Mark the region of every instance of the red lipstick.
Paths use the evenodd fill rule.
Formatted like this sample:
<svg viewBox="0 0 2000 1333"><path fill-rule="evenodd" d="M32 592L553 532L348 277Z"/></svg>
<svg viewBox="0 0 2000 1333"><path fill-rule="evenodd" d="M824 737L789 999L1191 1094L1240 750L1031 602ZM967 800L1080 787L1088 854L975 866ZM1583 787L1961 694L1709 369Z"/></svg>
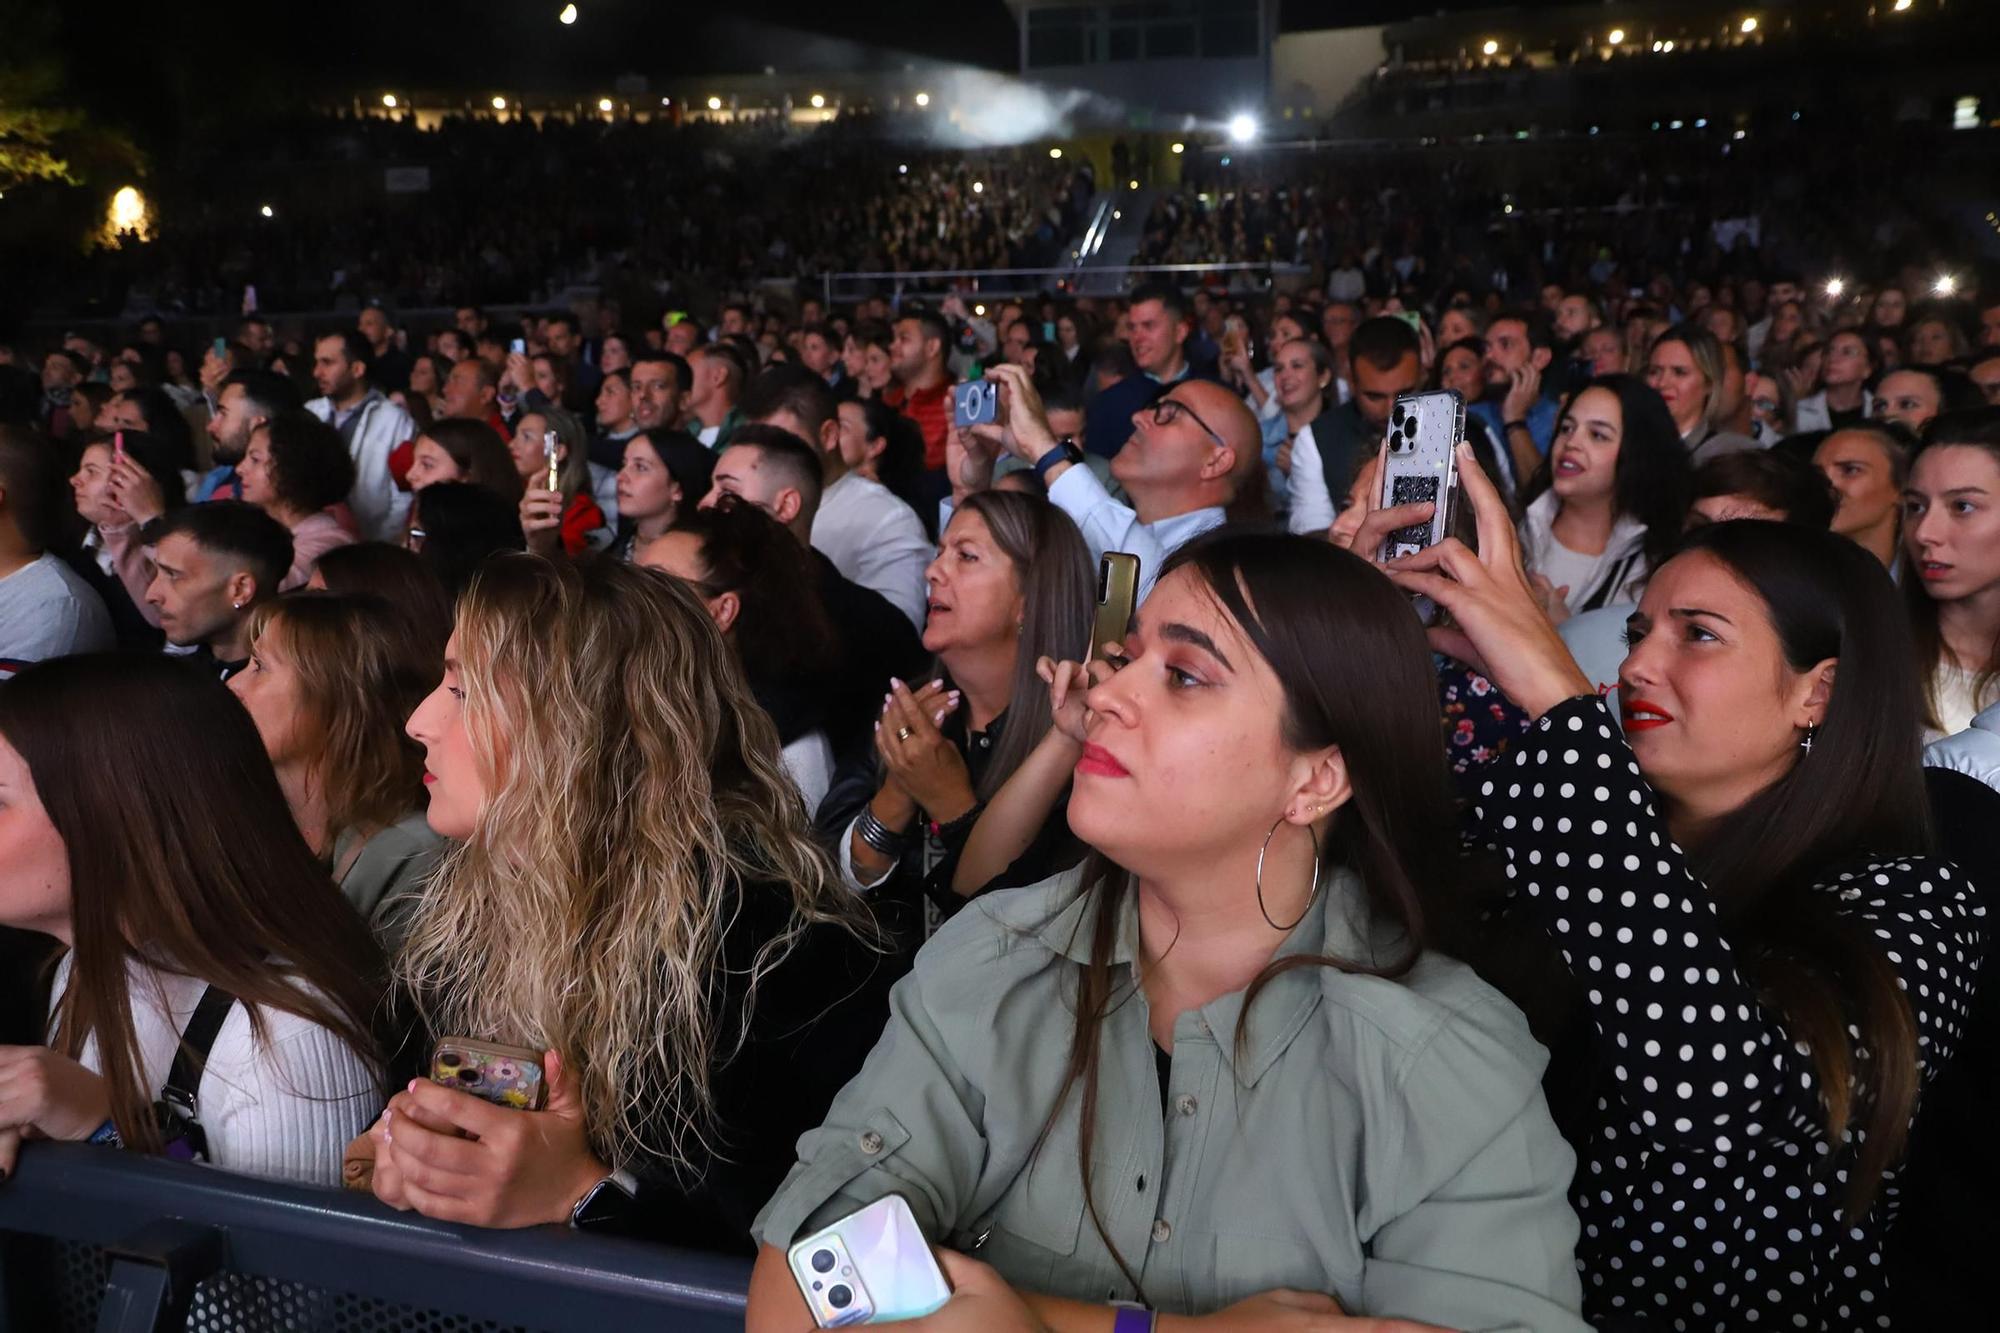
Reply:
<svg viewBox="0 0 2000 1333"><path fill-rule="evenodd" d="M1621 719L1624 730L1628 733L1651 730L1667 725L1675 721L1674 716L1656 704L1637 698L1621 698Z"/></svg>
<svg viewBox="0 0 2000 1333"><path fill-rule="evenodd" d="M1075 767L1075 772L1113 778L1130 776L1129 772L1109 751L1091 742L1085 746L1082 755Z"/></svg>

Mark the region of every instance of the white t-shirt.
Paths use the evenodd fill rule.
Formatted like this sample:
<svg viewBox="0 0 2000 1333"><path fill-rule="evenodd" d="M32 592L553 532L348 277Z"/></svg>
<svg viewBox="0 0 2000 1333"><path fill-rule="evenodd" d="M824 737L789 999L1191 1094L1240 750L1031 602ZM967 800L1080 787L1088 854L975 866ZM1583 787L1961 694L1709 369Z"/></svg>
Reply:
<svg viewBox="0 0 2000 1333"><path fill-rule="evenodd" d="M344 1147L372 1124L385 1102L382 1088L362 1057L331 1031L285 1011L265 1010L265 1041L253 1037L247 1006L239 1002L230 1009L213 1043L197 1091L197 1119L206 1136L209 1162L222 1170L279 1181L339 1186ZM184 1029L205 990L204 982L132 961L127 966L134 1029L146 1086L155 1093L168 1076ZM72 960L64 958L55 977L51 1006L65 994ZM86 1040L80 1063L96 1073L102 1069L95 1037Z"/></svg>
<svg viewBox="0 0 2000 1333"><path fill-rule="evenodd" d="M1926 741L1958 733L1970 726L1975 715L1981 711L1982 701L1974 694L1979 673L1947 662L1940 662L1935 670L1933 682L1939 712L1940 732L1926 734ZM1983 703L1993 702L1990 696Z"/></svg>
<svg viewBox="0 0 2000 1333"><path fill-rule="evenodd" d="M845 579L879 593L908 617L920 632L924 626L928 598L924 572L935 553L916 511L883 485L851 471L825 489L812 526L811 545L827 556Z"/></svg>
<svg viewBox="0 0 2000 1333"><path fill-rule="evenodd" d="M47 552L0 580L0 680L12 675L13 666L74 653L107 650L116 645L108 614L99 595L58 557Z"/></svg>

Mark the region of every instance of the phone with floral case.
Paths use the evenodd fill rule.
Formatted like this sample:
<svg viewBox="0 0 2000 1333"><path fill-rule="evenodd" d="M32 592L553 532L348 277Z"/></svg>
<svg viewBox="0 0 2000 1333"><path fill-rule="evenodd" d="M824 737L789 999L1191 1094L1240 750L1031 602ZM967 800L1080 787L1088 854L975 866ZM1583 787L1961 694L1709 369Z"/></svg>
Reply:
<svg viewBox="0 0 2000 1333"><path fill-rule="evenodd" d="M540 1110L546 1101L546 1083L541 1053L529 1049L468 1038L448 1037L436 1043L429 1072L432 1082L463 1091L495 1105L517 1109Z"/></svg>

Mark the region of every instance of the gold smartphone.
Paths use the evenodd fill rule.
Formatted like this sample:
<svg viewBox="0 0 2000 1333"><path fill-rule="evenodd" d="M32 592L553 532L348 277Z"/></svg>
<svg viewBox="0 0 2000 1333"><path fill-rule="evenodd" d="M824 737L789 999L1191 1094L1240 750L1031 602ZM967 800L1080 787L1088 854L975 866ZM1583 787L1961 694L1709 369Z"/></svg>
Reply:
<svg viewBox="0 0 2000 1333"><path fill-rule="evenodd" d="M558 456L559 437L555 429L544 430L544 454L547 471L547 484L546 489L552 492L560 492L560 460Z"/></svg>
<svg viewBox="0 0 2000 1333"><path fill-rule="evenodd" d="M1100 559L1097 601L1090 650L1091 659L1102 660L1105 645L1122 642L1128 633L1135 614L1140 574L1140 560L1135 554L1115 552L1104 552Z"/></svg>

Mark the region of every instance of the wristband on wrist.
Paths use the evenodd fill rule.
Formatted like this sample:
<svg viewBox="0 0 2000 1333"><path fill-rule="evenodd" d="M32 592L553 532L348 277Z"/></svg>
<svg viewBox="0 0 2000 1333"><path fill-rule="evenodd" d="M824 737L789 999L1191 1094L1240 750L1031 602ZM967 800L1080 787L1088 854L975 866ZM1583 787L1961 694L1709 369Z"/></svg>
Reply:
<svg viewBox="0 0 2000 1333"><path fill-rule="evenodd" d="M864 805L856 818L855 830L863 843L879 854L893 861L900 858L907 844L907 836L892 830L875 815L871 807Z"/></svg>
<svg viewBox="0 0 2000 1333"><path fill-rule="evenodd" d="M1078 464L1084 462L1084 455L1072 437L1061 438L1033 464L1033 471L1046 485L1049 471L1061 463Z"/></svg>
<svg viewBox="0 0 2000 1333"><path fill-rule="evenodd" d="M1156 1315L1153 1311L1141 1308L1127 1306L1116 1309L1112 1333L1154 1333L1156 1326Z"/></svg>
<svg viewBox="0 0 2000 1333"><path fill-rule="evenodd" d="M85 1140L91 1144L123 1148L123 1140L114 1120L108 1119Z"/></svg>

